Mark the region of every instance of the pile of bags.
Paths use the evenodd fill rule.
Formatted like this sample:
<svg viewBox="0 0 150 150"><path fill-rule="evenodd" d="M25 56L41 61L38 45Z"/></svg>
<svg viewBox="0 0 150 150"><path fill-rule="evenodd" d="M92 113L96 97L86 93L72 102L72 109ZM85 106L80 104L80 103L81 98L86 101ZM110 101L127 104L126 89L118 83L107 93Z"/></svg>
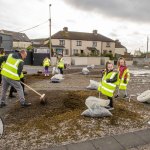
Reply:
<svg viewBox="0 0 150 150"><path fill-rule="evenodd" d="M106 100L98 98L91 96L90 96L86 99L85 104L86 105L88 109L87 108L84 112L83 111L81 115L87 116L90 117L103 117L112 116L112 114L108 109L104 108L109 105L110 101L111 100Z"/></svg>

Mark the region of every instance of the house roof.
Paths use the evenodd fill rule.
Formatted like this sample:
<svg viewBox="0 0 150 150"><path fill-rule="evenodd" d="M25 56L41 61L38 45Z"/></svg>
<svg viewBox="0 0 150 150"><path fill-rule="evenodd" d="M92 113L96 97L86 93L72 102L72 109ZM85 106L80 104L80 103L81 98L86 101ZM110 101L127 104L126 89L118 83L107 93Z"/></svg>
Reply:
<svg viewBox="0 0 150 150"><path fill-rule="evenodd" d="M126 50L126 47L121 44L117 39L115 42L115 48L125 48Z"/></svg>
<svg viewBox="0 0 150 150"><path fill-rule="evenodd" d="M40 38L38 39L31 39L32 42L43 42L49 38Z"/></svg>
<svg viewBox="0 0 150 150"><path fill-rule="evenodd" d="M26 42L30 42L30 40L25 33L21 33L17 32L4 30L0 30L0 34L1 33L12 35L13 39L13 41L19 41Z"/></svg>
<svg viewBox="0 0 150 150"><path fill-rule="evenodd" d="M65 31L60 31L58 32L51 36L53 37L50 38L55 39L63 39L78 40L92 41L96 41L109 42L113 42L115 41L111 39L100 34L89 33L81 32Z"/></svg>

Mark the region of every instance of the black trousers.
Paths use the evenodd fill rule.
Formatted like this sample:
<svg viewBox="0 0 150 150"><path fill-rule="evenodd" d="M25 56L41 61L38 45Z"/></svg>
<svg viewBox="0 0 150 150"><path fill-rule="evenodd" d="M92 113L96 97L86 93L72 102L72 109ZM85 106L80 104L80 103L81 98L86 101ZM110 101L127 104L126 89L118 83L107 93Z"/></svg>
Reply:
<svg viewBox="0 0 150 150"><path fill-rule="evenodd" d="M63 74L63 68L57 68L60 70L60 74Z"/></svg>
<svg viewBox="0 0 150 150"><path fill-rule="evenodd" d="M112 97L108 97L108 98L110 101L109 106L112 107L113 107L113 98Z"/></svg>
<svg viewBox="0 0 150 150"><path fill-rule="evenodd" d="M11 86L9 95L13 95L14 92L17 92L15 88L12 86ZM24 78L21 78L20 81L22 81L24 84ZM24 86L25 85L21 84L23 89L23 93L24 91Z"/></svg>
<svg viewBox="0 0 150 150"><path fill-rule="evenodd" d="M0 85L2 81L2 76L0 72Z"/></svg>

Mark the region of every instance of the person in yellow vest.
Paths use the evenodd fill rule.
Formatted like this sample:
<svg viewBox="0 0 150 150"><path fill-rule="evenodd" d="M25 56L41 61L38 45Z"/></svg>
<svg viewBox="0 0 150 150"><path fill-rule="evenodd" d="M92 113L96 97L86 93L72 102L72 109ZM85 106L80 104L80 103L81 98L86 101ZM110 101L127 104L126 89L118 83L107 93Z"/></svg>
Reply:
<svg viewBox="0 0 150 150"><path fill-rule="evenodd" d="M25 99L23 89L21 85L20 80L21 74L23 69L24 61L23 61L26 57L27 56L27 52L24 50L22 50L18 53L14 53L7 55L9 56L4 56L0 57L0 65L4 62L6 63L4 64L1 72L2 76L2 89L0 103L0 108L6 106L5 99L6 101L6 93L9 87L9 86L13 86L17 91L17 93L19 97L20 103L22 107L27 107L31 105L31 103L28 103Z"/></svg>
<svg viewBox="0 0 150 150"><path fill-rule="evenodd" d="M4 48L0 48L0 57L5 56L5 53ZM0 67L0 84L1 86L2 79L1 70L4 64L4 61Z"/></svg>
<svg viewBox="0 0 150 150"><path fill-rule="evenodd" d="M102 80L98 88L98 91L102 93L103 95L107 96L110 101L108 108L107 106L106 108L110 109L108 110L112 110L114 109L113 106L113 98L116 87L117 76L118 76L117 72L114 71L113 64L111 62L107 62L106 64L106 68L103 72L103 75Z"/></svg>
<svg viewBox="0 0 150 150"><path fill-rule="evenodd" d="M57 67L59 70L61 75L62 73L63 75L64 63L64 62L62 54L58 54L57 57Z"/></svg>
<svg viewBox="0 0 150 150"><path fill-rule="evenodd" d="M127 96L127 86L130 79L130 76L129 69L127 68L125 59L122 57L118 59L118 64L117 62L118 69L118 73L119 71L118 76L117 84L118 88L118 92L116 96L115 97L115 98L119 97L120 93L120 91L123 91L124 93L123 99L124 98L128 97Z"/></svg>
<svg viewBox="0 0 150 150"><path fill-rule="evenodd" d="M48 69L50 65L51 65L50 60L47 56L43 61L43 64L45 72L44 71L45 75L45 76L49 76L49 72Z"/></svg>

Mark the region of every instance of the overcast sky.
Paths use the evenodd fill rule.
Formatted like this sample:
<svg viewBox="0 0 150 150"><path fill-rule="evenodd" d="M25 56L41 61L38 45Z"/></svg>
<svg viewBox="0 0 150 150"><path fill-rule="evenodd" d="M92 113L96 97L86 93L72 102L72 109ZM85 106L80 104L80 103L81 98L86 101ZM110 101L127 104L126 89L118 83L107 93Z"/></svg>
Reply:
<svg viewBox="0 0 150 150"><path fill-rule="evenodd" d="M29 38L47 38L49 35L49 25L48 21L49 17L49 4L52 4L51 9L51 15L52 25L51 29L53 34L67 26L69 31L92 32L95 28L101 34L111 38L114 40L119 39L123 45L127 47L128 51L131 52L140 48L142 51L146 51L147 34L150 36L150 0L0 0L0 29L2 29L19 32L42 23L43 24L31 30L25 31L25 32Z"/></svg>

